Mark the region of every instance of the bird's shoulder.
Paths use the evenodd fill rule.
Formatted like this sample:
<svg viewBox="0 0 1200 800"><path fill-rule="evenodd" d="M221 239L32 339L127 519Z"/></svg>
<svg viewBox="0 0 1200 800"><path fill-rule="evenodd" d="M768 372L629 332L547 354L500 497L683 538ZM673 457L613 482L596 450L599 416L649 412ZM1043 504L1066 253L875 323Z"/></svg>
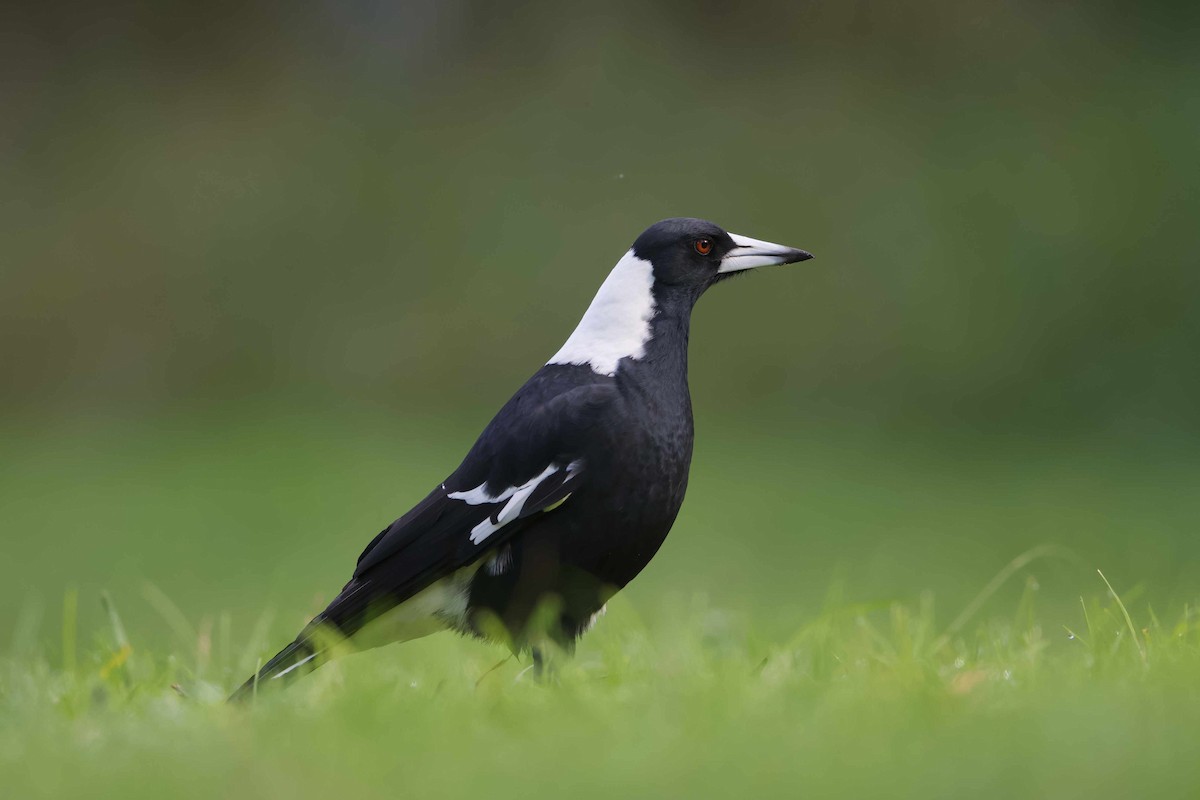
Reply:
<svg viewBox="0 0 1200 800"><path fill-rule="evenodd" d="M565 499L585 478L589 454L598 446L596 429L602 429L619 413L620 393L610 380L588 380L586 376L562 374L562 370L543 370L530 379L488 424L459 467L416 506L375 537L359 558L356 577L421 541L430 546L442 539L453 544L455 564L468 557L486 539L490 545L500 538L496 532L512 533L522 520Z"/></svg>
<svg viewBox="0 0 1200 800"><path fill-rule="evenodd" d="M622 396L612 377L597 375L586 367L550 365L539 371L522 386L487 425L466 457L459 471L470 472L477 462L520 457L523 453L534 459L586 448L595 431L621 414Z"/></svg>

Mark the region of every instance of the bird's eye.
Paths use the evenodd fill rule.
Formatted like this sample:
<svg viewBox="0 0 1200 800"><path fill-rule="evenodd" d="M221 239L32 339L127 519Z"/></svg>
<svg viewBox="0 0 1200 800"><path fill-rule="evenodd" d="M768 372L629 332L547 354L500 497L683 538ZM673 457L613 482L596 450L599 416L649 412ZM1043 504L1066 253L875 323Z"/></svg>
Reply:
<svg viewBox="0 0 1200 800"><path fill-rule="evenodd" d="M694 243L694 248L696 252L702 255L707 255L712 251L713 245L712 240L705 238L697 239Z"/></svg>

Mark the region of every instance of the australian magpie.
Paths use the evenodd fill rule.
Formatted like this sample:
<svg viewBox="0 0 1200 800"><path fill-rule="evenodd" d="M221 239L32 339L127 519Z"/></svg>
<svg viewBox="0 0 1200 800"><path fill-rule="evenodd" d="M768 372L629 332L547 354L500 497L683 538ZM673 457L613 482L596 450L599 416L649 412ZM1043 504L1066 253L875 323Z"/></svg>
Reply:
<svg viewBox="0 0 1200 800"><path fill-rule="evenodd" d="M444 628L503 640L515 650L532 649L536 664L547 647L569 650L612 596L644 568L662 544L683 502L693 447L693 420L687 376L687 349L691 311L707 288L746 269L812 259L805 251L729 233L711 222L686 217L659 221L643 232L616 264L565 344L524 384L489 423L459 466L417 505L377 535L359 557L351 579L332 602L288 645L232 696L242 699L264 685L308 671L323 659L329 641L322 629L369 646L414 639Z"/></svg>

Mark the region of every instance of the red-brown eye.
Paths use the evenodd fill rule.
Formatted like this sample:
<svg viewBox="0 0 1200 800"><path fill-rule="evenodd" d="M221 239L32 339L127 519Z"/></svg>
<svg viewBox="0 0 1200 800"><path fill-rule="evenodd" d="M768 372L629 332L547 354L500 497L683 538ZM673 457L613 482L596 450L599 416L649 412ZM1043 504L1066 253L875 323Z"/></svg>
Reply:
<svg viewBox="0 0 1200 800"><path fill-rule="evenodd" d="M712 251L713 245L712 241L709 239L704 238L694 241L694 248L696 252L702 255L707 255Z"/></svg>

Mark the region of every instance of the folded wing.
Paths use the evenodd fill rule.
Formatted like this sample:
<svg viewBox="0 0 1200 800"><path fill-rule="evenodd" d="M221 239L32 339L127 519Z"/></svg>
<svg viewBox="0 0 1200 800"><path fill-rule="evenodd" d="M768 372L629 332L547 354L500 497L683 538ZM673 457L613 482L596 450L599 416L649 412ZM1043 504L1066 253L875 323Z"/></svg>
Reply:
<svg viewBox="0 0 1200 800"><path fill-rule="evenodd" d="M409 512L380 532L360 556L352 579L314 622L333 624L347 636L368 620L371 613L399 604L436 581L472 563L562 503L588 478L586 452L591 438L616 399L615 388L604 384L579 387L532 406L519 393L488 427L458 470Z"/></svg>

